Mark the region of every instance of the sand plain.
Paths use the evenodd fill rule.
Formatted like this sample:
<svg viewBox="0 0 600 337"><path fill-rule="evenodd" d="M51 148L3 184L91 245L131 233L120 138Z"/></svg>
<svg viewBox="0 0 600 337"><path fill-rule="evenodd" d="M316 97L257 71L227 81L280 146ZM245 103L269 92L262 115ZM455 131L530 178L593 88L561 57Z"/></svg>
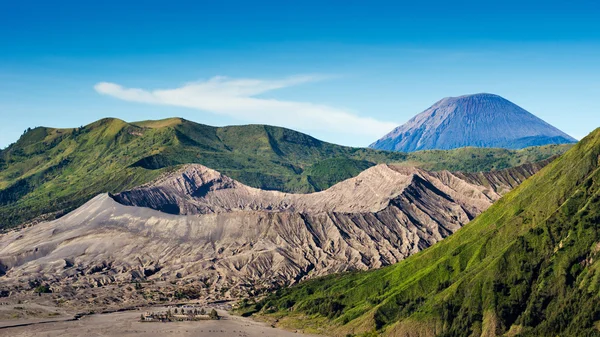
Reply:
<svg viewBox="0 0 600 337"><path fill-rule="evenodd" d="M85 316L77 320L73 320L71 316L56 315L56 317L52 317L29 319L6 319L0 321L0 336L23 337L55 337L104 336L135 337L141 336L154 337L171 336L192 337L211 337L215 336L232 337L270 337L315 336L274 328L266 323L255 321L249 318L234 316L223 310L217 310L222 319L213 321L177 322L162 323L158 322L139 322L139 315L145 311L162 311L167 309L162 307L154 307L135 310ZM34 323L26 326L13 326L30 323Z"/></svg>

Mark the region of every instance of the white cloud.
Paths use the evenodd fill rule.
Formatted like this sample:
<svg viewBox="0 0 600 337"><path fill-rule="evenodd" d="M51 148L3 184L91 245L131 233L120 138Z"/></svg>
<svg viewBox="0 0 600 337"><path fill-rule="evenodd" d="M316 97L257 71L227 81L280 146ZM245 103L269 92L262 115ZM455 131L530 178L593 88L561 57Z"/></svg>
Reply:
<svg viewBox="0 0 600 337"><path fill-rule="evenodd" d="M330 106L311 103L260 98L254 97L273 90L325 79L327 77L315 75L304 75L275 80L247 79L233 79L225 77L214 77L206 81L188 83L178 88L171 89L147 90L135 88L126 88L114 83L103 82L96 84L94 88L98 93L115 97L127 101L184 107L201 110L232 117L246 122L276 125L303 130L316 130L367 136L380 137L396 127L396 123L385 122L367 117L362 117L347 111Z"/></svg>

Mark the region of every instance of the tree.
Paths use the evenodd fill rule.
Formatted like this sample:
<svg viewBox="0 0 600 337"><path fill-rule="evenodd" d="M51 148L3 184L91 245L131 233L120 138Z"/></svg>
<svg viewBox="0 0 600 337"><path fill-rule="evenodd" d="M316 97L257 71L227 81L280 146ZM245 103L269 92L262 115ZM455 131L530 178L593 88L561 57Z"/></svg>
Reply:
<svg viewBox="0 0 600 337"><path fill-rule="evenodd" d="M212 309L209 314L210 318L214 320L218 320L219 318L219 316L216 310L214 309Z"/></svg>
<svg viewBox="0 0 600 337"><path fill-rule="evenodd" d="M178 309L176 307L174 310L175 315L176 314L178 313Z"/></svg>
<svg viewBox="0 0 600 337"><path fill-rule="evenodd" d="M143 321L145 320L145 318L143 314L140 314L140 320Z"/></svg>
<svg viewBox="0 0 600 337"><path fill-rule="evenodd" d="M200 313L200 315L206 315L206 312L204 308L201 308Z"/></svg>

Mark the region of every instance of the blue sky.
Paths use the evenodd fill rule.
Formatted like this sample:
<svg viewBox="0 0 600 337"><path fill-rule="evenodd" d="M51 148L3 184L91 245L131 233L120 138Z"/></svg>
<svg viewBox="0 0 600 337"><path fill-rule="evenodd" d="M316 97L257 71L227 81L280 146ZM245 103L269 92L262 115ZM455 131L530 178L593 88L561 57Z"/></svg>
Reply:
<svg viewBox="0 0 600 337"><path fill-rule="evenodd" d="M77 127L108 116L131 121L178 116L209 125L268 123L297 129L321 139L345 145L365 146L443 97L482 92L497 93L579 139L600 125L600 20L596 19L600 8L591 1L506 1L494 3L467 1L403 3L399 1L150 1L56 2L24 1L0 4L0 149L15 141L28 126Z"/></svg>

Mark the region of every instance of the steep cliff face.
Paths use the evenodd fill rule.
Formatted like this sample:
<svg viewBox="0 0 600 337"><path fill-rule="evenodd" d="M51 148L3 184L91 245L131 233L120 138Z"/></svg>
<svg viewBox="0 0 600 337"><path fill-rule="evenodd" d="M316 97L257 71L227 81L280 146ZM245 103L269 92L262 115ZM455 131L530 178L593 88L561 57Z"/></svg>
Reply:
<svg viewBox="0 0 600 337"><path fill-rule="evenodd" d="M398 127L369 147L377 149L407 152L435 149L451 149L469 146L478 147L496 147L512 149L519 149L531 146L554 144L574 143L576 140L515 104L499 96L491 94L477 94L457 97L448 97L441 100L403 125Z"/></svg>
<svg viewBox="0 0 600 337"><path fill-rule="evenodd" d="M342 182L325 191L309 194L290 194L251 188L201 165L190 165L151 184L112 196L101 194L63 218L0 236L0 264L5 274L1 285L22 290L29 280L49 282L57 289L149 280L187 284L201 281L205 293L237 296L297 282L304 278L350 270L375 268L394 263L433 244L454 233L513 187L543 167L544 162L508 170L477 174L430 172L410 167L379 165L366 170L356 177Z"/></svg>

